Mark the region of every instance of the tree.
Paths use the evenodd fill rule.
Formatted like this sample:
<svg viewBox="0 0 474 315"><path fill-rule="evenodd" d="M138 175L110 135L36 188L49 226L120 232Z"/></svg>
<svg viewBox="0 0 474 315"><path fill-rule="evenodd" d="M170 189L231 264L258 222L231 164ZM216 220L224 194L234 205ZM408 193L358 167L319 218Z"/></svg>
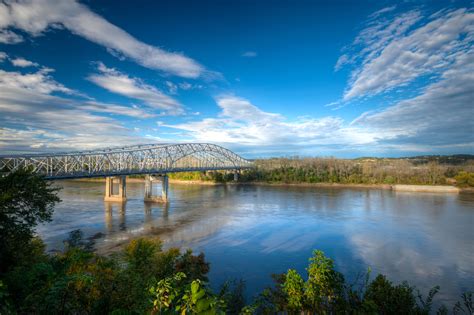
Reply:
<svg viewBox="0 0 474 315"><path fill-rule="evenodd" d="M0 178L0 274L5 272L15 265L20 264L27 258L31 256L31 251L38 246L33 242L35 226L40 223L50 221L52 216L54 205L60 201L57 192L59 188L53 187L41 177L26 170L21 170Z"/></svg>
<svg viewBox="0 0 474 315"><path fill-rule="evenodd" d="M297 271L293 269L289 269L285 277L285 281L283 285L283 292L287 295L288 309L296 311L304 309L304 289L305 283L303 279L297 272Z"/></svg>
<svg viewBox="0 0 474 315"><path fill-rule="evenodd" d="M365 299L364 304L376 305L377 311L381 314L394 314L398 313L403 314L410 314L419 313L419 307L417 305L413 287L411 287L405 282L399 285L394 286L384 275L378 275L369 285L365 294Z"/></svg>
<svg viewBox="0 0 474 315"><path fill-rule="evenodd" d="M310 258L310 263L307 269L308 273L308 280L305 285L306 298L313 309L323 312L325 310L333 310L336 306L341 304L344 282L344 278L341 273L337 272L335 269L333 260L325 256L323 252L319 250L313 251L313 257Z"/></svg>

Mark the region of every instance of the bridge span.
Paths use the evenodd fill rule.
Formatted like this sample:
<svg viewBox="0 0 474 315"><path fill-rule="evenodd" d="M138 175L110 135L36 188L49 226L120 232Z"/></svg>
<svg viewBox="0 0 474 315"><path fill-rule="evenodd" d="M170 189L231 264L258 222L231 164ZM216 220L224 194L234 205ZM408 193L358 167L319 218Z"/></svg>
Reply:
<svg viewBox="0 0 474 315"><path fill-rule="evenodd" d="M86 151L43 154L0 156L0 171L8 173L16 170L25 168L42 175L47 179L51 180L106 177L105 201L126 201L126 175L145 175L145 201L168 201L168 173L194 171L228 170L234 172L235 177L240 170L251 168L253 163L225 148L211 143L181 143L179 144L148 144ZM153 196L153 183L156 179L162 182L162 196Z"/></svg>

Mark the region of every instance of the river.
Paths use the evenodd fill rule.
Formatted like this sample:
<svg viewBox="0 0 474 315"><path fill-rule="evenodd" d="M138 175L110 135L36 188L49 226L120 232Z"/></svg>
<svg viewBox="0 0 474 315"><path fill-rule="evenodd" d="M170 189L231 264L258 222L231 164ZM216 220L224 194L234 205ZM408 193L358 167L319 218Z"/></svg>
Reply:
<svg viewBox="0 0 474 315"><path fill-rule="evenodd" d="M132 238L144 235L159 236L167 247L191 248L197 252L203 251L211 264L210 281L215 290L226 279L244 279L246 283L246 297L250 297L272 283L271 274L286 272L288 268L294 268L304 275L308 260L314 249L320 249L335 260L336 266L350 282L370 266L373 274L382 273L396 283L407 280L426 294L433 285L441 285L441 290L436 299L452 304L463 291L474 290L474 194L451 194L405 193L386 190L354 188L288 187L242 185L210 186L170 184L170 202L167 206L161 204L145 205L143 201L144 183L127 183L127 204L103 203L104 184L99 182L62 181L55 184L63 187L59 195L63 201L56 206L52 222L39 226L37 232L45 241L49 249L59 249L70 230L81 229L87 237L97 235L96 245L99 251L107 253Z"/></svg>

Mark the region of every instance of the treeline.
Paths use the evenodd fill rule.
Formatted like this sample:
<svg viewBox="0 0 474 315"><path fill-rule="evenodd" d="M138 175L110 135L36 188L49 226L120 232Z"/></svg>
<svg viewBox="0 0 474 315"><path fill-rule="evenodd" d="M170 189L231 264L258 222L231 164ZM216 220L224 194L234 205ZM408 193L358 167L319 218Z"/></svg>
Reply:
<svg viewBox="0 0 474 315"><path fill-rule="evenodd" d="M51 220L54 205L60 201L56 195L57 190L40 178L28 172L18 172L0 178L0 314L240 314L429 314L435 311L439 314L473 314L473 291L463 294L460 301L449 307L444 306L434 309L433 302L440 287L434 287L425 297L407 283L393 284L381 274L370 280L370 271L355 284L349 285L342 274L335 269L334 262L319 251L315 251L309 262L307 274L304 278L291 268L286 274L274 275L275 284L264 291L247 305L244 298L244 283L240 281L227 282L218 292L211 292L207 280L209 266L203 254L195 255L190 251L183 252L175 248L163 250L160 241L153 239L134 239L120 252L107 257L95 254L93 241L83 239L81 231L73 231L64 244L64 250L48 254L41 240L34 235L34 228L38 223Z"/></svg>
<svg viewBox="0 0 474 315"><path fill-rule="evenodd" d="M436 185L455 184L462 187L474 187L474 159L438 157L439 158L385 159L368 158L360 159L310 158L281 158L259 159L254 161L255 169L242 171L238 181L245 182L291 183L329 183L352 184L397 184ZM216 172L190 172L173 174L172 178L184 180L196 180L222 182L233 181L233 173Z"/></svg>

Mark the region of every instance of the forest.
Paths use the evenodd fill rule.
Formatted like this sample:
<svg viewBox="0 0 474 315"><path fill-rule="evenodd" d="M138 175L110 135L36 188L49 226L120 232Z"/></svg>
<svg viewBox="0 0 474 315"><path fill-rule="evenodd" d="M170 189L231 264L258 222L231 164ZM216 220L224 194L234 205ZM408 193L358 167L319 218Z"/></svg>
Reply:
<svg viewBox="0 0 474 315"><path fill-rule="evenodd" d="M255 169L241 171L238 181L240 182L288 183L286 184L307 183L369 184L402 184L425 185L456 185L460 187L474 187L474 156L468 155L460 155L456 156L435 156L391 159L385 158L370 158L348 159L326 158L303 158L299 157L259 159L254 160ZM216 171L214 172L193 172L170 174L172 179L223 182L233 181L233 173Z"/></svg>

